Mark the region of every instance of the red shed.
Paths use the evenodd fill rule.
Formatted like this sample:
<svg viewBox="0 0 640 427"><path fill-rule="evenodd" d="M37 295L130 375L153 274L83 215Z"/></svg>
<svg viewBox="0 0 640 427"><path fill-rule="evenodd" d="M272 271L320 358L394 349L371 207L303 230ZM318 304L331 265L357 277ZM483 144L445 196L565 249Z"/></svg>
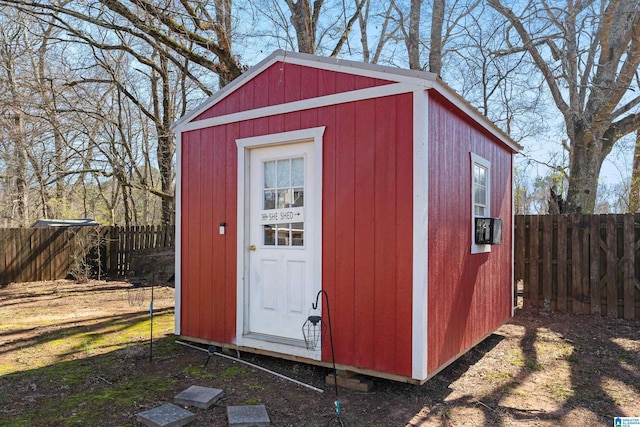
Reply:
<svg viewBox="0 0 640 427"><path fill-rule="evenodd" d="M177 181L176 334L186 339L328 366L332 359L330 345L311 351L305 346L301 329L321 288L328 294L337 366L342 369L420 384L478 343L513 315L513 216L512 179L513 157L520 147L431 73L383 67L278 50L177 122Z"/></svg>

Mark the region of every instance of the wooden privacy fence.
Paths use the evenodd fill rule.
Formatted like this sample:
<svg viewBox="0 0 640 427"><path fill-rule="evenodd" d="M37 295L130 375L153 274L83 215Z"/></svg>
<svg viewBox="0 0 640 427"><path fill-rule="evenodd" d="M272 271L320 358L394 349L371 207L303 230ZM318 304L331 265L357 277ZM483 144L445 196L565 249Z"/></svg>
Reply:
<svg viewBox="0 0 640 427"><path fill-rule="evenodd" d="M600 314L612 318L640 319L640 260L640 214L610 215L528 215L515 217L514 256L516 281L523 280L524 289L523 294L525 306L537 307L578 314Z"/></svg>
<svg viewBox="0 0 640 427"><path fill-rule="evenodd" d="M121 276L126 276L130 269L130 265L133 253L138 250L162 248L175 246L175 227L172 225L156 226L110 227L106 264L109 274Z"/></svg>
<svg viewBox="0 0 640 427"><path fill-rule="evenodd" d="M15 229L0 229L0 287L13 282L25 282L62 279L71 274L83 273L90 268L113 276L126 274L129 268L132 254L135 250L157 248L174 246L174 226L97 227L70 227Z"/></svg>

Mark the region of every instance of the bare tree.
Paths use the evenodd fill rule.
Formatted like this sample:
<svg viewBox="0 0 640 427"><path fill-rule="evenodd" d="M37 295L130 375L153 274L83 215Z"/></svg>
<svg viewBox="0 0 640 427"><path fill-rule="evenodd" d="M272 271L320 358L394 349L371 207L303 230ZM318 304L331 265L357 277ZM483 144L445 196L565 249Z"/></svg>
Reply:
<svg viewBox="0 0 640 427"><path fill-rule="evenodd" d="M0 26L0 58L2 58L2 69L8 98L4 103L3 114L6 119L5 124L10 145L6 154L12 158L6 157L5 160L7 167L6 175L9 179L9 186L10 204L15 206L15 214L9 214L10 218L18 224L23 226L27 225L29 217L28 212L27 156L27 139L25 123L26 119L24 101L18 80L17 60L25 51L24 28L19 25L5 25Z"/></svg>
<svg viewBox="0 0 640 427"><path fill-rule="evenodd" d="M629 204L628 211L634 213L640 211L640 129L636 133L632 166L632 173L629 188Z"/></svg>
<svg viewBox="0 0 640 427"><path fill-rule="evenodd" d="M0 0L0 5L12 6L33 13L47 15L52 13L109 30L127 33L147 43L174 53L213 72L219 77L221 87L241 75L244 68L232 50L232 33L231 0L186 0L177 2L169 0L162 1L132 0L128 1L108 0L87 0L83 2L40 2L25 0Z"/></svg>
<svg viewBox="0 0 640 427"><path fill-rule="evenodd" d="M521 42L505 50L503 54L527 52L542 75L556 106L563 117L569 142L566 147L569 153L569 165L567 203L569 211L595 212L597 182L604 159L611 151L616 141L640 127L640 116L636 107L640 104L640 96L632 93L638 89L631 88L632 79L640 63L640 2L636 0L597 1L577 2L570 0L560 8L555 2L553 6L544 1L531 1L518 12L506 6L499 0L486 1L511 24L504 36L511 44L514 32Z"/></svg>
<svg viewBox="0 0 640 427"><path fill-rule="evenodd" d="M496 12L483 6L477 6L473 13L467 14L459 28L455 42L449 45L443 77L451 84L484 115L503 129L513 138L518 141L531 137L536 137L548 130L547 119L544 115L546 108L540 78L535 78L535 72L525 52L503 55L496 53L509 48L508 42L503 37L504 26L496 25Z"/></svg>

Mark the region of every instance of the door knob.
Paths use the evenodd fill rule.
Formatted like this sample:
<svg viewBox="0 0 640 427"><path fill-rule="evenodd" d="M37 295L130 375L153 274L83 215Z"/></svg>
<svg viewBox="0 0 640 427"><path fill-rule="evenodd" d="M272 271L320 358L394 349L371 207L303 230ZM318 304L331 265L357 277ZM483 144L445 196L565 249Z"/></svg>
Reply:
<svg viewBox="0 0 640 427"><path fill-rule="evenodd" d="M250 245L248 248L249 251L254 251L256 250L256 246L254 245Z"/></svg>

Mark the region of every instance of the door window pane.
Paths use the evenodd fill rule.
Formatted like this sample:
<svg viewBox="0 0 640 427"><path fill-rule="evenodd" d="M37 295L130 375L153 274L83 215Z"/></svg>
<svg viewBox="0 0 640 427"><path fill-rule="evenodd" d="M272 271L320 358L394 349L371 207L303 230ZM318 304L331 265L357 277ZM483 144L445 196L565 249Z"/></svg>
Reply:
<svg viewBox="0 0 640 427"><path fill-rule="evenodd" d="M273 223L268 225L264 225L264 245L267 246L275 246L276 242L275 241L275 237L276 227Z"/></svg>
<svg viewBox="0 0 640 427"><path fill-rule="evenodd" d="M263 209L267 210L268 209L275 209L275 203L276 199L275 192L274 190L264 190L263 207Z"/></svg>
<svg viewBox="0 0 640 427"><path fill-rule="evenodd" d="M281 160L277 161L277 184L278 188L289 187L291 182L290 177L290 170L291 162L289 158L285 160Z"/></svg>
<svg viewBox="0 0 640 427"><path fill-rule="evenodd" d="M289 189L285 189L283 190L278 190L278 199L277 208L280 209L290 207L291 199L291 190Z"/></svg>
<svg viewBox="0 0 640 427"><path fill-rule="evenodd" d="M289 224L279 224L277 230L277 245L280 246L290 246L290 229L288 228Z"/></svg>
<svg viewBox="0 0 640 427"><path fill-rule="evenodd" d="M275 188L276 184L276 165L275 161L264 162L264 188Z"/></svg>
<svg viewBox="0 0 640 427"><path fill-rule="evenodd" d="M304 223L292 223L291 226L292 242L292 246L303 246L304 244Z"/></svg>
<svg viewBox="0 0 640 427"><path fill-rule="evenodd" d="M304 206L304 189L302 188L295 188L297 189L293 189L293 193L292 206L295 207L299 207Z"/></svg>
<svg viewBox="0 0 640 427"><path fill-rule="evenodd" d="M304 186L304 159L300 158L292 159L291 174L291 185L295 187L299 187Z"/></svg>

